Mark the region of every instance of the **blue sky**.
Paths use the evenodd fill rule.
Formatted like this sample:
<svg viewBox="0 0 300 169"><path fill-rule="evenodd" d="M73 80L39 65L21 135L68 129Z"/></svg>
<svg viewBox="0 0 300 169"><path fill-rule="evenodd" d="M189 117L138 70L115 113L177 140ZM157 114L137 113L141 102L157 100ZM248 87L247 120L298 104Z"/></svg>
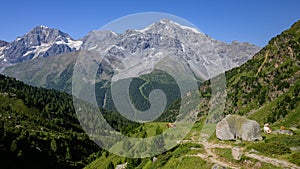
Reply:
<svg viewBox="0 0 300 169"><path fill-rule="evenodd" d="M250 42L260 46L264 46L273 37L289 27L296 21L300 19L300 0L252 0L248 1L236 0L204 0L206 1L197 0L126 0L91 1L61 0L44 1L40 0L16 1L2 1L0 6L1 14L0 40L13 41L17 36L21 36L37 25L45 25L50 27L57 28L69 34L74 38L77 39L82 37L92 30L98 29L110 22L116 19L130 14L144 12L160 12L167 13L178 16L187 20L197 26L200 30L216 39L228 42L235 40Z"/></svg>

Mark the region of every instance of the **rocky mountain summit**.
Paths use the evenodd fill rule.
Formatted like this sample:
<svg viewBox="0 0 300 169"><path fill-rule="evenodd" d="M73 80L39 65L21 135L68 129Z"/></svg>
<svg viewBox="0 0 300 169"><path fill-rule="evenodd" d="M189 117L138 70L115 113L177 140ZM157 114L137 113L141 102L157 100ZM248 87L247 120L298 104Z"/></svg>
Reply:
<svg viewBox="0 0 300 169"><path fill-rule="evenodd" d="M1 67L12 65L17 63L26 61L34 59L38 57L46 57L74 51L79 50L79 49L83 41L76 41L67 34L57 29L50 28L45 26L37 26L30 31L22 37L15 38L17 39L10 43L4 42L0 42L0 64L4 66Z"/></svg>
<svg viewBox="0 0 300 169"><path fill-rule="evenodd" d="M16 55L10 57L5 54L6 61L9 61L10 65L2 73L16 78L32 85L39 86L61 90L68 87L62 87L70 84L74 64L80 52L66 53L72 51L77 50L81 51L86 50L94 52L100 56L97 62L101 65L102 73L109 72L109 76L114 75L116 80L118 79L117 75L122 78L131 77L136 77L150 72L166 57L173 59L182 64L185 69L192 72L199 78L204 80L237 66L240 65L252 57L260 48L254 45L247 43L234 42L230 44L215 40L207 35L195 29L169 20L164 19L150 25L143 29L139 30L128 30L123 33L118 33L108 30L104 30L92 31L79 41L74 41L69 35L65 34L58 30L52 30L53 33L47 33L50 35L42 34L43 43L37 49L23 50ZM23 37L26 37L13 43L21 42L27 39L26 43L38 43L34 37L37 34L32 32L41 32L51 29L43 27L38 27ZM63 58L71 58L72 62L67 61ZM54 57L48 57L60 53L62 54ZM16 65L10 64L27 61ZM43 44L52 44L45 47ZM112 78L105 75L106 79ZM101 63L101 55L104 59ZM51 66L54 61L55 59L55 65ZM25 69L28 67L32 68L29 70ZM42 69L48 71L39 71ZM34 58L39 57L39 59Z"/></svg>
<svg viewBox="0 0 300 169"><path fill-rule="evenodd" d="M0 47L6 46L8 43L8 42L0 40Z"/></svg>
<svg viewBox="0 0 300 169"><path fill-rule="evenodd" d="M144 72L145 69L153 68L161 60L167 56L178 59L184 64L188 65L188 68L198 77L202 79L207 79L225 71L231 69L244 63L252 57L252 56L261 49L254 45L247 43L241 43L236 41L228 44L214 39L192 27L185 26L167 19L163 19L150 25L144 29L138 30L128 30L122 34L118 34L111 31L93 31L84 38L82 49L96 51L105 58L107 58L108 63L114 64L112 62L123 63L123 71L127 69L126 73L132 76L139 76L138 72ZM213 68L213 71L208 70Z"/></svg>

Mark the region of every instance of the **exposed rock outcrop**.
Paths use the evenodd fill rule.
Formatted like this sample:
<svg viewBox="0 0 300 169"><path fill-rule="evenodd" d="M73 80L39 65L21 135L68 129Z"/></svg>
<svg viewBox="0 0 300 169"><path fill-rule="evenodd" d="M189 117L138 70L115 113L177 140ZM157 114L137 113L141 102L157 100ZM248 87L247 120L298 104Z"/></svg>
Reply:
<svg viewBox="0 0 300 169"><path fill-rule="evenodd" d="M241 148L235 147L232 149L232 155L233 159L238 160L240 160L243 154L243 150L242 152Z"/></svg>
<svg viewBox="0 0 300 169"><path fill-rule="evenodd" d="M212 169L226 169L226 167L218 165L219 164L216 164L212 166Z"/></svg>
<svg viewBox="0 0 300 169"><path fill-rule="evenodd" d="M262 140L261 131L259 124L255 121L254 120L250 120L244 117L236 115L228 115L217 124L216 131L217 138L218 138L222 140L232 140L241 139L245 141L249 141Z"/></svg>
<svg viewBox="0 0 300 169"><path fill-rule="evenodd" d="M8 42L1 40L0 41L0 47L6 46L8 43Z"/></svg>
<svg viewBox="0 0 300 169"><path fill-rule="evenodd" d="M293 131L289 130L279 130L281 129L272 131L271 135L272 134L278 134L289 135L293 135Z"/></svg>
<svg viewBox="0 0 300 169"><path fill-rule="evenodd" d="M115 169L126 169L127 165L127 163L123 163L125 164L120 164L115 167Z"/></svg>

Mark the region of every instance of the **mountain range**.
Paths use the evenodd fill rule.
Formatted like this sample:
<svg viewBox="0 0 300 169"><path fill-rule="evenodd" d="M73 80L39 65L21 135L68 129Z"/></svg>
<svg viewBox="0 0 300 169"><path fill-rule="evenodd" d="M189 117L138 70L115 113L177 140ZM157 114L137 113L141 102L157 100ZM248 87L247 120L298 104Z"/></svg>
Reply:
<svg viewBox="0 0 300 169"><path fill-rule="evenodd" d="M96 61L99 66L99 76L96 81L96 85L99 93L98 104L109 109L114 109L110 93L110 85L112 78L116 81L127 78L133 77L137 77L151 73L154 69L167 67L163 61L167 55L182 65L183 69L193 72L200 82L208 79L242 64L251 58L261 48L252 44L246 43L242 43L235 41L229 44L216 40L201 32L194 28L185 26L167 19L163 19L150 25L143 29L139 30L128 30L123 33L117 33L107 30L92 31L80 40L75 41L67 34L55 29L48 28L44 26L37 27L25 35L2 47L2 52L1 62L4 68L2 74L14 77L31 85L44 87L54 89L71 93L72 77L76 61L83 51L89 51L100 57L93 58L90 62ZM170 103L178 98L173 95ZM9 50L14 47L17 50ZM164 83L170 83L168 80ZM147 82L144 82L146 87Z"/></svg>
<svg viewBox="0 0 300 169"><path fill-rule="evenodd" d="M216 62L216 59L221 59L224 69L217 72L218 74L222 71L231 69L244 63L252 57L255 53L259 51L260 47L247 43L242 43L235 41L230 44L215 40L207 35L200 32L197 29L181 25L169 20L165 19L154 23L141 30L128 30L122 34L118 34L114 32L102 30L98 31L92 31L80 40L73 40L68 34L64 33L57 29L54 29L43 26L39 26L34 28L22 37L18 37L15 41L8 43L2 41L0 51L0 69L5 67L39 58L47 57L81 50L103 50L103 55L109 55L108 57L122 57L126 58L126 64L131 65L136 65L136 63L145 63L144 60L147 60L147 65L139 65L143 67L155 64L155 60L161 59L160 53L173 48L176 55L184 55L184 53L192 52L205 56L198 56L194 58L186 58L184 62L187 62L197 69L204 69L193 63ZM205 50L210 50L213 47L218 56L208 56ZM207 75L201 75L203 78L208 79ZM207 45L209 49L204 48L203 45ZM136 67L139 70L143 68Z"/></svg>
<svg viewBox="0 0 300 169"><path fill-rule="evenodd" d="M256 46L246 43L233 42L228 44L216 40L192 28L167 20L161 20L141 30L129 30L121 34L110 31L93 31L78 41L72 39L65 33L60 36L66 36L66 41L53 38L46 43L56 46L62 41L72 50L47 56L46 51L31 50L32 58L24 56L28 51L23 51L17 57L2 55L12 43L21 43L21 39L9 43L0 41L2 62L5 68L2 73L23 81L28 84L65 91L71 93L72 76L76 59L81 56L87 56L97 54L104 57L104 61L94 60L99 66L96 82L96 92L103 102L99 105L106 108L110 100L109 96L111 77L125 70L134 78L132 85L137 91L131 91L133 100L137 102L148 99L149 91L158 86L162 87L167 95L171 93L171 101L164 117L157 121L137 125L130 121L122 120L117 112L105 111L106 118L114 128L126 135L139 138L149 137L159 134L164 130L168 130L167 126L178 113L181 101L176 100L176 86L171 78L160 72L149 70L143 72L141 68L156 66L163 57L160 53L169 54L180 60L184 68L191 70L199 80L199 91L201 98L199 105L198 120L182 142L174 148L152 158L134 159L123 157L101 150L96 150L95 146L83 132L77 121L72 103L72 96L65 93L29 86L10 78L0 75L0 97L1 101L0 132L4 133L0 143L0 153L4 158L0 158L3 165L18 167L24 165L32 168L33 163L39 168L83 168L112 168L123 166L130 168L217 168L221 167L238 168L300 168L300 122L300 21L293 24L290 29L271 39L268 45L259 50ZM273 130L290 130L292 135L262 134L263 141L247 142L242 140L228 141L219 140L213 132L210 138L204 139L203 125L210 127L228 114L237 114L256 121L262 129L267 122ZM211 83L225 70L227 85L225 92L227 97L224 106L224 113L211 116L211 103L225 94L221 92L212 94ZM221 62L225 69L220 69L211 76L204 73L197 73L197 69L207 73L208 65ZM200 44L215 47L212 54ZM123 147L139 146L129 143ZM142 108L147 108L148 104L141 103ZM32 47L25 47L39 49L42 45ZM35 156L41 161L34 163ZM89 120L94 123L94 117ZM46 159L47 163L42 162Z"/></svg>

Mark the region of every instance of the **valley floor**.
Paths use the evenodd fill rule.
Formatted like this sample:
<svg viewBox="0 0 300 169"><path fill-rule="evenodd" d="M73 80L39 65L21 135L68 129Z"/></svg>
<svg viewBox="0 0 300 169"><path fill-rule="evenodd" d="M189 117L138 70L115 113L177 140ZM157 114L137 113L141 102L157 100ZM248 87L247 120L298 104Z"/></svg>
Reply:
<svg viewBox="0 0 300 169"><path fill-rule="evenodd" d="M210 169L216 165L234 169L244 168L245 169L256 169L260 168L267 169L280 169L284 168L295 169L300 169L299 160L300 151L290 151L290 147L300 147L300 139L299 134L300 130L295 131L295 135L291 136L281 135L267 135L263 133L264 140L252 142L236 141L222 141L216 138L215 134L208 138L205 135L201 130L205 117L195 124L188 135L183 140L178 142L178 146L158 156L150 158L141 159L133 166L127 167L127 168L150 169L158 168L163 169L175 168L176 169L193 169L204 168ZM113 154L110 154L105 156L103 155L99 158L87 166L86 169L97 169L107 165L112 162L114 166L128 164L137 159L130 159L123 157L117 156ZM159 123L156 122L147 124L142 127L143 131L147 131L148 135L153 135L153 131L156 127L154 126L159 126L165 130L167 123L161 122ZM276 147L272 149L271 145L285 145L286 149L288 146L288 151ZM265 147L268 150L264 150Z"/></svg>

